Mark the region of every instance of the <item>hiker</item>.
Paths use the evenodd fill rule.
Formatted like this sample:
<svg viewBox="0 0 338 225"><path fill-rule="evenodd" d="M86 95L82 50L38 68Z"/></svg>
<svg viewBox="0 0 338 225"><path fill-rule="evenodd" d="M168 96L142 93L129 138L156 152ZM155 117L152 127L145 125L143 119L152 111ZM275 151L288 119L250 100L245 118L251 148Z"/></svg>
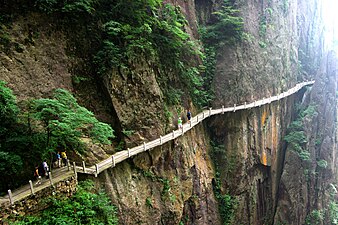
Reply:
<svg viewBox="0 0 338 225"><path fill-rule="evenodd" d="M183 129L182 120L180 116L178 119L178 129Z"/></svg>
<svg viewBox="0 0 338 225"><path fill-rule="evenodd" d="M62 161L64 164L64 166L67 166L67 158L66 151L62 151L61 154Z"/></svg>
<svg viewBox="0 0 338 225"><path fill-rule="evenodd" d="M41 184L41 179L42 181L41 175L40 175L38 166L35 167L34 176L35 176L37 180L36 185Z"/></svg>
<svg viewBox="0 0 338 225"><path fill-rule="evenodd" d="M56 155L57 164L56 164L59 169L61 166L61 157L60 152L57 152Z"/></svg>
<svg viewBox="0 0 338 225"><path fill-rule="evenodd" d="M188 123L190 123L191 117L191 113L189 108L187 112Z"/></svg>
<svg viewBox="0 0 338 225"><path fill-rule="evenodd" d="M42 164L44 171L44 173L47 179L49 177L49 173L48 175L49 171L48 165L46 161L45 160Z"/></svg>

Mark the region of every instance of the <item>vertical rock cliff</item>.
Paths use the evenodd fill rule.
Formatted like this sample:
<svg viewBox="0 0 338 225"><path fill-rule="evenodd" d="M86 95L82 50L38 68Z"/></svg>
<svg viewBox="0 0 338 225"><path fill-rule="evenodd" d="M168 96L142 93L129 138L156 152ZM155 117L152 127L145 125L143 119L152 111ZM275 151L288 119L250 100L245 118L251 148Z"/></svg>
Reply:
<svg viewBox="0 0 338 225"><path fill-rule="evenodd" d="M337 169L336 164L337 138L337 59L333 52L327 53L322 27L321 1L311 0L249 0L231 0L231 5L239 10L239 15L243 18L246 37L243 41L220 46L216 53L216 71L211 83L215 91L215 98L211 105L215 108L248 102L276 95L305 80L316 79L313 87L304 88L296 94L277 102L249 110L218 115L208 119L188 133L172 142L134 157L102 173L96 181L97 186L104 187L113 202L118 208L120 224L275 224L332 224L332 205L337 204ZM90 109L102 120L111 123L118 137L113 150L107 148L105 153L92 151L90 162L94 162L121 148L135 146L169 132L176 127L177 116L184 116L185 108L191 108L194 116L199 110L191 102L191 96L183 96L180 106L166 107L163 86L174 86L181 81L174 71L165 71L157 65L155 59L143 55L128 62L128 67L113 68L106 76L94 74L92 59L89 54L91 45L94 49L98 43L85 39L92 31L85 26L86 21L68 28L60 27L56 20L35 12L15 16L10 25L2 26L0 35L8 34L7 45L1 43L0 62L0 80L6 80L20 100L35 97L48 96L52 89L61 87L73 91L81 103ZM220 10L223 0L169 0L164 2L177 6L187 19L185 29L192 39L197 41L201 38L198 29L213 22L213 12ZM299 124L298 131L305 137L299 145L301 149L295 149L295 143L286 140L295 121ZM79 77L85 79L79 83ZM82 40L80 45L75 40Z"/></svg>

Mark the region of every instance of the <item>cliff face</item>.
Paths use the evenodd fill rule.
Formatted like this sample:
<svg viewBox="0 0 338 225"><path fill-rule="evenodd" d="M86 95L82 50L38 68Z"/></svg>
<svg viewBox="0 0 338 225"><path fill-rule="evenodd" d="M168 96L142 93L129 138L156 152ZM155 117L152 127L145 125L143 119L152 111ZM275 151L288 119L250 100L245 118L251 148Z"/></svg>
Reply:
<svg viewBox="0 0 338 225"><path fill-rule="evenodd" d="M316 82L310 93L304 89L294 96L266 106L246 111L214 116L174 142L141 154L106 171L98 177L97 185L105 188L118 208L121 224L222 224L220 204L215 190L220 180L220 193L234 197L234 215L228 222L232 224L303 224L312 211L328 208L327 201L332 201L331 188L336 184L337 115L336 110L337 70L333 55L326 56L322 46L323 38L319 29L321 11L317 9L320 4L316 1L286 1L233 1L244 20L245 31L249 34L247 39L239 44L222 46L217 55L216 73L213 82L217 96L212 106L217 107L243 103L271 96L284 91L299 81L312 78L315 72ZM0 79L7 81L20 100L48 95L53 88L65 88L74 92L83 104L93 111L102 120L111 123L128 148L164 134L174 128L175 119L183 107L192 107L189 99L183 99L184 106L179 109L165 109L159 78L162 72L151 60L141 57L130 63L130 67L112 71L108 77L98 78L91 74L86 50L72 44L75 37L85 41L85 32L74 33L59 28L49 19L33 13L17 17L10 26L1 28L10 36L10 44L2 47L0 54ZM296 104L306 105L314 104L318 107L316 116L303 119L307 141L306 147L311 154L310 161L305 162L283 142L288 126L296 117ZM167 1L180 7L188 20L187 31L195 40L199 38L197 27L208 22L222 1L182 1ZM80 71L87 79L79 84L74 80ZM90 159L103 158L104 153L93 152ZM327 162L326 168L317 165L321 159ZM122 131L133 133L127 138ZM321 224L328 221L327 215Z"/></svg>
<svg viewBox="0 0 338 225"><path fill-rule="evenodd" d="M280 190L278 194L278 205L276 213L275 221L284 221L288 224L302 224L306 221L319 224L329 224L333 223L334 213L331 207L336 203L336 195L337 169L335 165L337 160L336 150L337 152L337 100L336 96L337 86L337 58L331 51L322 62L321 68L316 76L316 82L310 94L305 101L316 108L313 114L307 115L302 119L307 142L305 147L310 154L307 160L302 160L292 149L288 148L286 152L285 162L280 184ZM317 211L322 215L322 219L314 218Z"/></svg>

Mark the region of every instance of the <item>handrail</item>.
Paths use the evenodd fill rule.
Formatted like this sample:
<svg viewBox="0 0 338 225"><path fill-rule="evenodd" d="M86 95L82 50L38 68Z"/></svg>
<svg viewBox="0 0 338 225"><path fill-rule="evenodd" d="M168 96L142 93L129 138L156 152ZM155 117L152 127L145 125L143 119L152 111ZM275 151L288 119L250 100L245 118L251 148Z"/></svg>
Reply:
<svg viewBox="0 0 338 225"><path fill-rule="evenodd" d="M278 101L291 95L298 91L305 86L311 85L316 81L306 81L298 84L294 87L276 96L272 96L259 100L249 103L245 103L241 105L235 105L231 107L215 109L210 108L201 112L194 117L191 118L190 122L183 124L183 128L175 130L167 134L156 139L135 147L126 150L120 151L94 165L90 167L85 167L85 163L83 162L82 166L72 166L73 170L76 177L76 173L83 173L98 176L98 174L105 170L109 168L114 167L119 163L129 158L141 153L162 145L183 135L205 119L211 116L219 114L223 114L229 112L235 112L240 110L244 110L262 106L262 105L269 104L273 102ZM28 189L28 190L18 192L14 196L10 189L8 192L8 196L4 196L8 198L11 205L16 201L18 201L28 196L26 192L34 192L31 184L30 188L33 190ZM67 175L65 179L74 174L70 172L70 168L68 165L68 171ZM39 190L50 186L54 183L50 179L50 185L44 187L36 188ZM4 203L4 197L0 199L0 205ZM58 177L54 177L55 181Z"/></svg>

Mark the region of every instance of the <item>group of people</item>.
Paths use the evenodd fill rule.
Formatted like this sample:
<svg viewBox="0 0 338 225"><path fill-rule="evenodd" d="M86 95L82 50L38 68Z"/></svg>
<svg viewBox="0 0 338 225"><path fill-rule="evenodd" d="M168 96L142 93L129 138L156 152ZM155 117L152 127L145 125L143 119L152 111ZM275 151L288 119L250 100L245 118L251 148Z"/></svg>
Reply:
<svg viewBox="0 0 338 225"><path fill-rule="evenodd" d="M180 116L178 119L178 129L183 129L183 122ZM190 123L191 117L191 113L189 108L187 111L187 115L188 123Z"/></svg>
<svg viewBox="0 0 338 225"><path fill-rule="evenodd" d="M45 159L40 165L35 167L34 176L35 176L37 180L36 185L41 184L42 180L42 177L46 177L48 180L50 169ZM54 167L58 167L59 168L63 166L67 166L68 163L66 151L62 151L54 154L53 161Z"/></svg>
<svg viewBox="0 0 338 225"><path fill-rule="evenodd" d="M61 151L60 153L60 151L55 154L55 159L53 160L55 167L59 167L58 168L62 167L62 165L63 163L63 166L67 166L68 163L66 151Z"/></svg>

